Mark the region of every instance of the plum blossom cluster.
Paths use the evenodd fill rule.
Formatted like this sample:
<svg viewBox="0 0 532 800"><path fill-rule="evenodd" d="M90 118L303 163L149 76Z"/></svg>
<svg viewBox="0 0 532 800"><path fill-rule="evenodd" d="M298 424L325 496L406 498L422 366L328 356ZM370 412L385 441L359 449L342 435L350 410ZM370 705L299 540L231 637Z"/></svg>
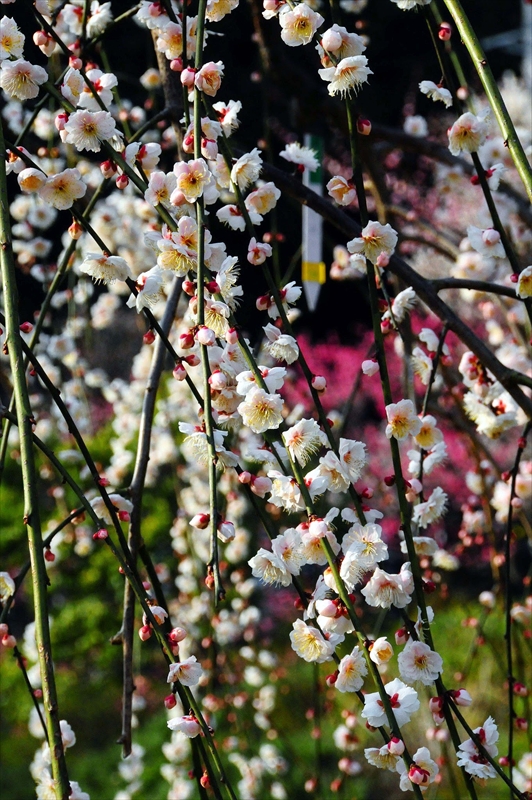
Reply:
<svg viewBox="0 0 532 800"><path fill-rule="evenodd" d="M275 235L258 232L285 198L271 177L262 143L244 152L232 146L243 109L239 100L213 100L225 91L228 66L204 55L216 38L208 28L236 10L239 0L210 0L193 16L176 4L142 1L133 15L153 39L160 69L145 72L140 83L148 93L170 82L184 101L180 135L162 114L159 127L144 126L147 111L119 98L118 76L85 58L85 48L114 22L110 3L62 4L52 15L47 3L36 4L45 22L33 41L49 61L49 70L24 60L25 36L7 15L0 22L0 86L8 99L2 114L13 134L30 131L44 144L34 152L9 144L6 171L19 191L9 205L16 264L40 283L47 294L49 315L35 334L28 321L19 332L36 363L28 379L34 436L84 508L73 516L73 553L83 558L109 545L141 606L134 625L144 653L156 641L167 662L165 706L171 738L162 746L170 798L193 796L188 774L192 747L195 780L203 790L226 783L219 750L239 773L238 797L289 797L282 779L291 765L276 745L278 685L287 672L274 647L260 645L273 630L268 608L293 589L299 615L277 614L290 625L288 666L316 665L314 673L338 706L356 694L362 723L349 711L334 732L340 783L364 769L352 756L362 729L367 737L379 729L385 743L363 749L367 765L392 772L400 790L418 794L442 779L432 743L446 740L443 726L457 706L476 706L465 688L446 688L445 663L432 636L439 614L424 599L460 561L447 545L449 507L461 517L456 553L488 540L494 518L501 531L514 517L524 526L523 506L530 497L530 461L521 458L527 438L519 438L514 472L497 467L509 453L489 448L527 421L526 301L532 294L532 266L516 271L513 245L523 257L528 243L515 203L501 199L503 225L479 211L462 218L452 204L432 214L448 222L452 235L427 240L438 256L410 247L420 236L415 224L424 216L423 200L411 193L412 213L383 215L375 202L365 215L359 189L364 177L334 168L327 183L330 213L349 207L361 216L357 235L335 248L330 278L366 278L380 300L372 304L373 346L360 363L358 378L374 409L375 425L348 425L349 410L331 404L327 376L311 369L312 355L293 331L303 289L291 273L282 278ZM373 74L365 55L367 39L327 20L313 5L265 0L263 18L278 21L281 41L290 48L316 43L321 77L331 97L354 98ZM448 147L453 157L479 159L486 172L466 185L467 193L485 183L495 193L510 165L486 111L466 111L448 127ZM172 514L163 534L170 563L138 565L140 501L135 479L143 470L143 491L156 492L167 480L172 486ZM477 781L498 777L498 726L490 717L457 747L456 764ZM451 342L429 310L439 289L453 289L464 320L478 299L480 328L451 327L469 343ZM116 377L112 354L97 368L87 354L87 341L100 334L114 351L121 324L138 337L138 350L128 364L128 376ZM53 754L45 742L30 766L39 798L54 796ZM293 141L276 154L299 173L321 168L316 152ZM445 460L473 462L469 439L475 436L486 456L467 471L464 486L442 479ZM144 751L134 742L120 772L130 795L140 791ZM97 433L96 408L106 417L107 455L97 465L79 444ZM450 109L454 99L447 87L423 79L420 93ZM410 139L426 139L430 126L422 115L408 114L403 130ZM395 636L372 634L372 622L387 612L403 621ZM245 713L266 739L251 753L237 715ZM46 91L58 103L55 113L43 106L30 118L22 104ZM4 609L12 603L18 587L9 571L1 571L0 600ZM69 540L59 532L43 559L57 568ZM396 208L406 201L390 155L389 191ZM432 695L428 708L435 726L420 743L425 686ZM409 257L413 286L395 281L394 262ZM259 334L250 335L239 320L242 305L260 318ZM37 661L32 626L24 633L24 658ZM13 649L18 644L9 624L0 623L1 645ZM216 730L224 713L236 732L222 744ZM42 692L46 684L34 666L25 671L31 687ZM248 275L263 281L258 298L244 291ZM61 719L63 750L76 743L71 727ZM517 625L531 616L528 605L512 606ZM428 4L423 0L394 0L401 11ZM58 486L49 494L64 511L66 490ZM5 441L16 452L22 436L14 427ZM292 386L302 386L304 402L290 405ZM60 77L53 72L66 47L70 54ZM358 119L357 136L369 135L372 123ZM85 800L89 797L71 780L70 797ZM500 290L500 306L485 291L490 282ZM450 430L459 416L467 444ZM528 687L512 678L514 693L524 698ZM442 182L462 179L447 167ZM481 346L485 338L491 348L489 365ZM66 444L54 462L57 437ZM222 225L232 234L220 242Z"/></svg>

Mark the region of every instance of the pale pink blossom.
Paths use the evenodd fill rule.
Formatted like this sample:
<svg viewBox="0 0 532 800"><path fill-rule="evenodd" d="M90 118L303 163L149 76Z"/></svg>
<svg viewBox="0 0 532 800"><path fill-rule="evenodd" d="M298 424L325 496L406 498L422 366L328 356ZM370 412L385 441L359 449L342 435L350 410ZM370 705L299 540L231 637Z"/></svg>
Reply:
<svg viewBox="0 0 532 800"><path fill-rule="evenodd" d="M351 184L342 176L335 176L327 183L326 187L329 194L335 201L337 203L342 206L349 206L356 198L356 188Z"/></svg>
<svg viewBox="0 0 532 800"><path fill-rule="evenodd" d="M281 10L279 14L279 21L281 28L281 38L287 45L293 47L307 44L311 41L315 34L317 29L323 24L324 18L318 13L314 11L304 3L302 2L291 8L286 4Z"/></svg>
<svg viewBox="0 0 532 800"><path fill-rule="evenodd" d="M224 66L221 61L215 62L210 61L203 65L199 71L195 75L194 83L195 87L210 97L214 97L217 93L220 87L224 71Z"/></svg>
<svg viewBox="0 0 532 800"><path fill-rule="evenodd" d="M33 65L29 62L21 58L14 61L6 60L2 61L2 68L0 72L0 86L10 98L23 101L37 97L39 90L39 86L48 80L48 75L45 69L39 66Z"/></svg>

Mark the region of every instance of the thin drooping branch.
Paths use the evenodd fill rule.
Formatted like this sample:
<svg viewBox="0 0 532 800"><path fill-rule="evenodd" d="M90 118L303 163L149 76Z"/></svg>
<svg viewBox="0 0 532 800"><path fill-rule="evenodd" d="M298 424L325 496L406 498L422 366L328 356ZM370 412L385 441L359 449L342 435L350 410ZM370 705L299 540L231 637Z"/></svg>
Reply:
<svg viewBox="0 0 532 800"><path fill-rule="evenodd" d="M151 446L151 436L158 388L166 357L166 351L163 339L159 337L155 342L152 362L146 385L139 429L139 436L134 470L130 488L130 498L133 505L128 537L128 542L132 559L136 561L141 538L142 501ZM135 690L132 667L135 607L135 595L130 583L126 582L124 592L123 620L120 638L122 643L123 657L122 731L119 741L122 745L124 758L130 755L132 742L131 728L132 714L132 697ZM181 291L182 280L174 280L167 302L164 314L160 324L167 337L175 318L175 314Z"/></svg>
<svg viewBox="0 0 532 800"><path fill-rule="evenodd" d="M58 799L68 800L70 789L59 721L58 701L54 674L50 634L46 568L43 549L36 467L34 457L32 435L33 413L31 408L23 363L22 340L19 327L18 298L16 283L15 265L10 226L6 176L6 150L0 121L0 254L6 324L6 341L11 367L16 413L18 423L24 498L24 521L27 531L32 574L36 639L42 683L46 725L52 771Z"/></svg>

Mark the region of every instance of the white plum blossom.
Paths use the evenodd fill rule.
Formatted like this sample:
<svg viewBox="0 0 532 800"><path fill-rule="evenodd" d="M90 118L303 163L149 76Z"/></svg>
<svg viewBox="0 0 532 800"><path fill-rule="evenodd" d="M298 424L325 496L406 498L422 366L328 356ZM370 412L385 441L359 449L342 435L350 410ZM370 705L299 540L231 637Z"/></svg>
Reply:
<svg viewBox="0 0 532 800"><path fill-rule="evenodd" d="M528 266L520 272L517 284L516 291L517 296L523 299L525 299L532 296L532 265Z"/></svg>
<svg viewBox="0 0 532 800"><path fill-rule="evenodd" d="M472 739L468 739L460 745L457 752L457 764L474 777L482 780L488 778L495 778L497 774L494 768L480 751ZM473 731L477 736L487 753L493 758L497 757L498 750L496 744L499 738L499 733L495 722L492 717L488 717L483 726L477 728Z"/></svg>
<svg viewBox="0 0 532 800"><path fill-rule="evenodd" d="M81 178L81 175L77 168L64 170L54 175L49 176L44 184L38 191L40 197L55 208L59 210L65 210L71 208L74 202L85 195L87 186Z"/></svg>
<svg viewBox="0 0 532 800"><path fill-rule="evenodd" d="M272 552L283 562L286 569L291 575L299 575L302 566L306 563L303 548L301 534L297 529L289 528L272 540Z"/></svg>
<svg viewBox="0 0 532 800"><path fill-rule="evenodd" d="M366 585L361 591L369 605L374 607L389 608L393 605L398 608L405 608L410 602L412 593L414 588L412 574L410 570L410 565L408 562L401 567L399 574L389 574L377 566L371 578Z"/></svg>
<svg viewBox="0 0 532 800"><path fill-rule="evenodd" d="M167 721L167 726L173 731L179 731L189 738L194 738L199 735L201 731L201 727L196 717L192 715L187 715L180 717L175 717Z"/></svg>
<svg viewBox="0 0 532 800"><path fill-rule="evenodd" d="M10 98L23 101L35 98L39 92L39 86L48 80L48 75L45 69L39 66L33 65L29 62L23 59L19 59L12 61L6 59L2 63L0 74L0 86Z"/></svg>
<svg viewBox="0 0 532 800"><path fill-rule="evenodd" d="M489 228L484 230L471 225L467 229L467 237L473 249L483 256L490 258L505 258L505 252L499 232L492 228Z"/></svg>
<svg viewBox="0 0 532 800"><path fill-rule="evenodd" d="M388 546L381 540L382 527L372 522L363 526L359 523L355 523L344 536L342 540L342 549L346 557L350 554L353 554L357 564L365 571L372 569L376 564L388 558Z"/></svg>
<svg viewBox="0 0 532 800"><path fill-rule="evenodd" d="M410 639L398 657L398 665L401 678L408 683L412 683L419 681L425 685L431 685L440 675L443 669L443 662L440 655L423 642L417 641Z"/></svg>
<svg viewBox="0 0 532 800"><path fill-rule="evenodd" d="M434 101L442 101L447 109L452 105L452 95L450 91L438 85L431 81L426 80L420 82L419 87L420 91Z"/></svg>
<svg viewBox="0 0 532 800"><path fill-rule="evenodd" d="M412 10L419 6L424 6L430 4L431 0L391 0L402 10Z"/></svg>
<svg viewBox="0 0 532 800"><path fill-rule="evenodd" d="M247 562L252 569L253 576L260 579L265 583L274 585L289 586L292 581L292 576L282 558L274 553L262 548Z"/></svg>
<svg viewBox="0 0 532 800"><path fill-rule="evenodd" d="M195 87L210 97L214 97L217 93L220 87L224 71L224 66L221 61L215 62L210 61L204 64L195 75L194 82Z"/></svg>
<svg viewBox="0 0 532 800"><path fill-rule="evenodd" d="M430 524L439 519L445 512L447 504L447 495L440 487L436 487L431 494L426 502L419 503L414 507L413 512L412 521L417 524L420 528L425 528Z"/></svg>
<svg viewBox="0 0 532 800"><path fill-rule="evenodd" d="M470 112L466 112L457 119L448 132L449 142L449 149L452 155L458 156L463 152L469 153L476 152L486 139L488 132L488 127L484 119L476 116Z"/></svg>
<svg viewBox="0 0 532 800"><path fill-rule="evenodd" d="M174 165L173 170L176 180L176 188L171 197L171 202L175 204L174 194L180 191L188 203L193 203L204 194L204 192L212 178L206 162L203 158L200 158L186 162L182 161Z"/></svg>
<svg viewBox="0 0 532 800"><path fill-rule="evenodd" d="M128 307L136 307L138 314L145 308L153 308L164 296L163 288L171 275L169 271L161 269L158 265L156 265L146 272L140 274L136 280L137 294L132 294L127 302Z"/></svg>
<svg viewBox="0 0 532 800"><path fill-rule="evenodd" d="M232 186L238 186L241 191L243 191L256 181L260 174L262 167L262 160L259 149L256 148L240 157L233 165L230 174L230 178Z"/></svg>
<svg viewBox="0 0 532 800"><path fill-rule="evenodd" d="M109 112L103 111L92 112L87 110L81 110L71 114L64 127L66 132L65 141L73 146L78 150L86 150L99 153L103 142L122 135L116 129L115 121Z"/></svg>
<svg viewBox="0 0 532 800"><path fill-rule="evenodd" d="M405 791L412 790L412 784L416 785L423 791L432 783L434 782L439 773L439 769L435 761L432 760L430 752L425 746L417 750L412 757L413 761L407 772L405 763L401 760L397 765L397 771L400 775L400 790Z"/></svg>
<svg viewBox="0 0 532 800"><path fill-rule="evenodd" d="M338 675L334 684L335 688L342 693L360 691L363 685L365 677L368 671L364 656L359 646L355 646L352 652L342 658L338 667Z"/></svg>
<svg viewBox="0 0 532 800"><path fill-rule="evenodd" d="M400 441L406 439L408 435L416 436L420 432L422 423L417 414L414 406L411 400L407 399L403 399L397 403L393 403L386 406L386 412L388 423L385 431L387 438L393 437Z"/></svg>
<svg viewBox="0 0 532 800"><path fill-rule="evenodd" d="M284 149L278 154L285 160L303 167L311 172L317 170L319 166L316 151L309 147L304 146L297 142L293 142L286 145Z"/></svg>
<svg viewBox="0 0 532 800"><path fill-rule="evenodd" d="M278 470L271 470L266 474L272 481L272 488L269 502L278 507L283 508L288 512L292 512L302 510L305 506L297 481L292 477L286 476Z"/></svg>
<svg viewBox="0 0 532 800"><path fill-rule="evenodd" d="M367 66L368 60L366 56L360 55L356 56L352 56L342 59L337 65L318 70L319 75L324 81L328 82L328 93L332 96L339 94L344 97L352 92L357 92L362 84L367 82L369 75L373 74L372 70Z"/></svg>
<svg viewBox="0 0 532 800"><path fill-rule="evenodd" d="M340 438L339 447L339 458L343 466L345 471L349 476L351 482L356 482L361 477L363 470L366 465L367 461L366 444L355 440Z"/></svg>
<svg viewBox="0 0 532 800"><path fill-rule="evenodd" d="M286 448L293 459L297 460L303 467L311 457L323 446L327 446L327 437L321 429L316 421L311 419L303 419L287 430L282 436Z"/></svg>
<svg viewBox="0 0 532 800"><path fill-rule="evenodd" d="M398 238L397 232L393 229L389 223L383 225L376 221L370 221L361 232L361 236L352 240L347 243L347 248L350 253L355 254L362 254L375 265L380 254L390 255L394 252Z"/></svg>
<svg viewBox="0 0 532 800"><path fill-rule="evenodd" d="M281 38L287 45L293 47L307 44L311 41L315 34L317 29L323 24L324 19L319 13L314 11L306 4L302 2L291 8L287 4L282 7L278 17L281 28Z"/></svg>
<svg viewBox="0 0 532 800"><path fill-rule="evenodd" d="M246 395L245 399L238 407L238 412L242 417L244 424L256 433L261 433L267 430L276 429L280 426L283 420L282 413L283 405L283 401L281 397L275 393L271 394L261 388L256 386L251 389Z"/></svg>
<svg viewBox="0 0 532 800"><path fill-rule="evenodd" d="M291 646L297 654L307 662L318 663L323 663L332 659L336 643L342 638L335 634L331 634L326 639L317 628L308 625L298 618L293 624L293 629L290 634Z"/></svg>
<svg viewBox="0 0 532 800"><path fill-rule="evenodd" d="M282 334L279 329L269 322L263 329L269 343L265 345L265 349L271 356L277 360L281 360L288 364L294 363L299 358L299 348L295 339L291 336L287 334Z"/></svg>
<svg viewBox="0 0 532 800"><path fill-rule="evenodd" d="M167 678L167 683L173 683L178 681L185 686L193 686L197 685L203 674L203 670L201 666L194 655L190 657L181 662L174 663L170 664L169 672Z"/></svg>
<svg viewBox="0 0 532 800"><path fill-rule="evenodd" d="M384 688L390 699L390 703L399 728L409 722L413 713L419 709L420 703L416 690L406 685L397 678L386 684ZM361 715L373 728L388 724L386 714L379 693L375 692L365 695L364 706Z"/></svg>
<svg viewBox="0 0 532 800"><path fill-rule="evenodd" d="M349 206L356 198L356 188L351 184L342 176L335 176L325 185L330 196L334 199L336 203L342 206Z"/></svg>
<svg viewBox="0 0 532 800"><path fill-rule="evenodd" d="M4 16L0 21L0 62L10 58L21 59L23 52L25 37L19 29L15 21L11 17Z"/></svg>
<svg viewBox="0 0 532 800"><path fill-rule="evenodd" d="M128 264L123 258L104 254L87 253L84 260L79 268L80 271L90 276L97 282L101 282L106 284L114 282L118 280L123 281L131 277L131 272Z"/></svg>
<svg viewBox="0 0 532 800"><path fill-rule="evenodd" d="M2 571L0 574L0 602L3 603L10 597L14 594L15 590L15 583L13 579L8 572Z"/></svg>

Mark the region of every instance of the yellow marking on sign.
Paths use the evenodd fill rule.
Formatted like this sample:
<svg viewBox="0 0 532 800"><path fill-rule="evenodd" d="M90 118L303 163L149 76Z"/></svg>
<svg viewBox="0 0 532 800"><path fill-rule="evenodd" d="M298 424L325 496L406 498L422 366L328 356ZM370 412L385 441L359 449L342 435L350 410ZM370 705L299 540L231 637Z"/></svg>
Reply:
<svg viewBox="0 0 532 800"><path fill-rule="evenodd" d="M326 269L324 261L316 262L304 262L302 264L302 281L312 281L323 285L326 281Z"/></svg>

